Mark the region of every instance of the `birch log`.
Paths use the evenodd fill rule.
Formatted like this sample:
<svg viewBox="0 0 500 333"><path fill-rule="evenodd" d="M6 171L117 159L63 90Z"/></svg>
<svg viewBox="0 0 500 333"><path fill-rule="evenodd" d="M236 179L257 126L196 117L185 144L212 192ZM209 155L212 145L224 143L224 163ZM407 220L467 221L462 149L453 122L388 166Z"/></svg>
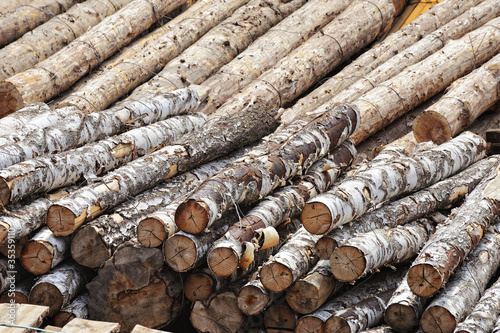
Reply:
<svg viewBox="0 0 500 333"><path fill-rule="evenodd" d="M0 155L6 157L0 160L0 168L6 168L14 164L30 159L45 155L58 153L77 148L83 145L104 139L127 131L134 127L149 125L158 121L164 121L171 116L182 114L193 110L198 106L200 98L195 90L189 88L178 90L168 93L144 97L138 100L126 102L104 111L86 114L72 107L57 109L53 112L58 112L62 110L70 110L68 115L53 125L29 131L22 130L14 135L15 141L7 143L0 147Z"/></svg>
<svg viewBox="0 0 500 333"><path fill-rule="evenodd" d="M447 143L407 158L401 158L386 165L379 165L348 178L332 189L314 198L307 203L301 215L302 223L307 230L315 234L324 234L339 226L347 223L366 212L369 208L390 198L424 188L454 174L482 158L485 153L485 143L482 138L469 132L467 132Z"/></svg>
<svg viewBox="0 0 500 333"><path fill-rule="evenodd" d="M159 19L184 3L184 0L159 1L135 0L105 19L55 54L30 69L15 75L0 83L0 105L4 115L13 112L27 104L42 101L48 101L70 87L74 83L141 33L147 29Z"/></svg>
<svg viewBox="0 0 500 333"><path fill-rule="evenodd" d="M1 22L0 35L0 47L8 44L34 28L52 18L52 16L57 15L67 10L72 6L81 1L75 0L34 0L29 3L25 3L18 7L15 10L0 17Z"/></svg>
<svg viewBox="0 0 500 333"><path fill-rule="evenodd" d="M347 65L337 74L325 82L317 89L295 103L295 105L285 111L281 118L282 124L288 124L299 115L315 109L324 103L379 66L403 50L412 45L426 35L432 32L460 15L472 7L482 2L484 0L472 0L474 1L463 0L455 1L445 0L434 6L426 12L422 14L413 21L390 35Z"/></svg>
<svg viewBox="0 0 500 333"><path fill-rule="evenodd" d="M201 6L194 6L177 17L164 26L159 28L152 33L152 37L137 42L127 51L115 58L101 65L102 70L91 75L85 80L75 85L70 92L58 101L57 107L72 105L85 112L91 112L103 110L120 97L158 73L167 63L179 55L207 32L229 16L241 6L246 4L249 0L238 0L234 1L222 0L213 0Z"/></svg>
<svg viewBox="0 0 500 333"><path fill-rule="evenodd" d="M340 106L312 120L308 118L298 120L291 125L297 128L295 134L289 137L287 141L275 148L271 153L253 159L249 153L231 166L206 180L177 210L175 216L175 221L178 227L183 231L195 234L200 232L207 228L225 212L237 204L254 202L269 194L283 182L307 169L314 163L343 142L353 132L357 125L357 111L348 107Z"/></svg>
<svg viewBox="0 0 500 333"><path fill-rule="evenodd" d="M72 302L65 306L61 308L59 312L54 315L54 325L60 327L64 327L67 323L75 318L88 319L88 303L90 298L90 294L88 292L84 292L75 298Z"/></svg>
<svg viewBox="0 0 500 333"><path fill-rule="evenodd" d="M418 142L431 140L437 143L441 143L449 140L454 136L469 127L473 121L497 102L500 96L498 85L500 78L500 55L497 55L489 61L468 75L454 82L448 89L446 93L439 101L428 108L415 119L413 125L414 134Z"/></svg>
<svg viewBox="0 0 500 333"><path fill-rule="evenodd" d="M29 277L29 275L26 271L22 266L21 263L12 256L12 251L6 256L0 258L0 293L7 291L14 288L17 284Z"/></svg>
<svg viewBox="0 0 500 333"><path fill-rule="evenodd" d="M274 304L267 309L264 315L264 324L267 333L283 333L291 331L296 327L297 318L297 314L286 304Z"/></svg>
<svg viewBox="0 0 500 333"><path fill-rule="evenodd" d="M499 160L500 156L495 155L481 160L454 176L446 179L396 201L386 204L381 207L366 213L342 228L333 229L328 235L321 237L316 244L316 250L321 259L328 259L336 248L344 243L357 234L366 233L372 230L388 227L393 228L398 225L402 225L453 204L463 199L467 194L471 192L487 173L491 167Z"/></svg>
<svg viewBox="0 0 500 333"><path fill-rule="evenodd" d="M15 284L15 288L10 288L4 293L0 297L0 303L10 303L12 298L16 304L29 304L29 293L35 282L34 278L29 277Z"/></svg>
<svg viewBox="0 0 500 333"><path fill-rule="evenodd" d="M104 320L120 322L123 330L130 331L137 324L149 327L163 327L172 322L180 313L182 305L182 289L180 276L165 267L160 249L139 247L135 242L125 243L105 264L96 277L86 286L90 294L89 307L89 317L94 320Z"/></svg>
<svg viewBox="0 0 500 333"><path fill-rule="evenodd" d="M275 302L279 296L284 295L281 293L273 293L269 291L265 288L261 282L258 274L254 274L249 278L248 282L241 287L238 293L238 306L243 313L248 316L256 315L262 312L266 308ZM260 271L260 268L257 270Z"/></svg>
<svg viewBox="0 0 500 333"><path fill-rule="evenodd" d="M94 0L90 0L82 3L74 5L65 12L52 18L15 41L6 46L0 50L0 57L3 61L0 65L0 80L3 80L36 65L38 62L42 61L56 52L84 33L90 28L98 23L107 16L111 15L131 1L132 0L114 0L110 1Z"/></svg>
<svg viewBox="0 0 500 333"><path fill-rule="evenodd" d="M204 300L209 298L216 290L218 284L222 282L223 278L217 276L210 272L211 271L207 268L203 269L190 271L184 281L184 294L187 299L192 302L199 300Z"/></svg>
<svg viewBox="0 0 500 333"><path fill-rule="evenodd" d="M423 313L420 324L425 333L432 332L449 333L454 332L456 327L467 315L474 307L486 288L490 279L494 275L500 264L500 229L497 224L489 228L484 237L478 245L470 254L463 266L459 268L439 295L435 298Z"/></svg>
<svg viewBox="0 0 500 333"><path fill-rule="evenodd" d="M0 15L4 16L8 13L14 12L15 11L20 7L28 4L32 1L30 0L11 0L13 1L6 2L2 2L0 5Z"/></svg>
<svg viewBox="0 0 500 333"><path fill-rule="evenodd" d="M488 174L469 195L462 206L451 214L446 221L427 242L409 270L407 281L413 292L420 296L430 296L436 294L448 280L458 266L478 244L490 224L499 213L500 204L497 190L500 168L498 161Z"/></svg>

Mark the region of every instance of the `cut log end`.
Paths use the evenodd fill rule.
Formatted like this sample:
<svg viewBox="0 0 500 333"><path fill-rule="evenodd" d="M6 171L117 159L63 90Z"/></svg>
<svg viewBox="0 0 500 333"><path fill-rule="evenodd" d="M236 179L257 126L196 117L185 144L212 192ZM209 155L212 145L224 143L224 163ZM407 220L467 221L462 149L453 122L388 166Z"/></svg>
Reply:
<svg viewBox="0 0 500 333"><path fill-rule="evenodd" d="M340 281L347 282L353 281L361 277L365 270L366 266L366 262L365 255L358 249L354 247L350 246L342 246L335 249L332 254L330 258L330 263L332 270L333 275Z"/></svg>
<svg viewBox="0 0 500 333"><path fill-rule="evenodd" d="M332 316L325 324L325 332L346 333L351 333L351 329L349 325L347 320L344 318L336 316Z"/></svg>
<svg viewBox="0 0 500 333"><path fill-rule="evenodd" d="M441 288L443 284L443 277L438 270L434 267L428 264L419 264L410 268L408 273L407 282L410 288L413 292L419 296L424 297L428 297L433 295L437 293Z"/></svg>
<svg viewBox="0 0 500 333"><path fill-rule="evenodd" d="M165 240L163 248L165 261L174 270L179 272L183 272L188 270L193 267L197 260L197 252L195 243L189 238L185 236L181 235L175 235Z"/></svg>
<svg viewBox="0 0 500 333"><path fill-rule="evenodd" d="M310 313L314 311L319 307L318 303L320 302L320 291L316 285L312 284L307 281L303 280L298 280L286 293L286 298L287 302L294 311L302 314L306 314Z"/></svg>
<svg viewBox="0 0 500 333"><path fill-rule="evenodd" d="M260 275L261 281L265 288L272 291L277 292L283 291L289 287L293 282L293 275L290 269L284 265L280 263L275 262L271 262L264 265L261 271Z"/></svg>
<svg viewBox="0 0 500 333"><path fill-rule="evenodd" d="M29 241L23 248L21 253L20 260L25 269L31 273L35 275L41 275L47 273L51 268L54 255L54 250L51 244L43 241Z"/></svg>
<svg viewBox="0 0 500 333"><path fill-rule="evenodd" d="M191 322L194 328L202 332L224 333L231 332L236 332L241 326L244 320L244 316L237 306L235 295L229 291L218 295L211 301L208 307L198 301L194 303L190 317Z"/></svg>
<svg viewBox="0 0 500 333"><path fill-rule="evenodd" d="M457 324L456 320L452 314L446 309L442 307L438 306L429 307L423 314L420 323L424 332L429 333L452 333L455 329Z"/></svg>
<svg viewBox="0 0 500 333"><path fill-rule="evenodd" d="M66 236L71 234L77 227L76 222L77 216L69 209L65 207L57 205L52 205L49 209L47 213L47 225L52 232L57 236Z"/></svg>
<svg viewBox="0 0 500 333"><path fill-rule="evenodd" d="M24 294L20 292L16 291L12 292L7 292L3 293L0 297L0 303L10 303L12 299L15 304L26 304L30 303L28 297Z"/></svg>
<svg viewBox="0 0 500 333"><path fill-rule="evenodd" d="M105 261L111 257L110 250L105 245L95 226L87 226L75 233L71 243L71 254L73 258L78 264L95 269L100 267Z"/></svg>
<svg viewBox="0 0 500 333"><path fill-rule="evenodd" d="M0 178L0 202L3 206L7 205L10 201L10 189L8 184L6 180L2 178Z"/></svg>
<svg viewBox="0 0 500 333"><path fill-rule="evenodd" d="M221 277L228 277L237 270L239 262L238 256L232 248L224 247L218 247L209 252L207 259L208 264L211 270L217 275Z"/></svg>
<svg viewBox="0 0 500 333"><path fill-rule="evenodd" d="M419 319L413 308L402 304L395 303L388 306L385 313L385 322L394 330L401 332L410 332L414 330L418 325L418 321Z"/></svg>
<svg viewBox="0 0 500 333"><path fill-rule="evenodd" d="M49 306L49 313L46 315L49 317L55 315L61 308L63 304L63 296L59 290L56 286L49 283L42 282L34 286L30 292L29 299L29 303L36 305Z"/></svg>
<svg viewBox="0 0 500 333"><path fill-rule="evenodd" d="M195 273L188 275L184 283L184 292L187 299L193 302L200 300L208 299L210 295L214 292L214 288L215 288L213 279L208 274L204 273Z"/></svg>
<svg viewBox="0 0 500 333"><path fill-rule="evenodd" d="M204 230L207 226L209 221L208 211L203 205L203 204L193 200L189 200L181 205L177 208L175 215L175 221L180 230L192 234L197 234Z"/></svg>
<svg viewBox="0 0 500 333"><path fill-rule="evenodd" d="M316 252L317 253L319 258L325 260L329 260L334 250L338 246L337 242L333 239L329 237L326 236L321 238L316 242L315 248Z"/></svg>
<svg viewBox="0 0 500 333"><path fill-rule="evenodd" d="M148 247L157 247L161 245L167 238L168 234L162 222L156 218L152 217L140 221L137 227L137 236L138 240L143 246Z"/></svg>
<svg viewBox="0 0 500 333"><path fill-rule="evenodd" d="M0 244L4 243L4 242L7 238L10 227L7 223L3 222L0 222Z"/></svg>
<svg viewBox="0 0 500 333"><path fill-rule="evenodd" d="M305 316L300 319L297 324L295 331L297 333L321 333L325 332L324 329L324 322L320 319L316 317L312 316Z"/></svg>
<svg viewBox="0 0 500 333"><path fill-rule="evenodd" d="M329 231L332 224L332 219L331 214L329 210L325 204L316 202L306 204L301 214L301 221L303 225L306 230L313 234L323 234Z"/></svg>
<svg viewBox="0 0 500 333"><path fill-rule="evenodd" d="M62 327L66 325L67 323L77 317L72 313L70 312L64 312L60 311L53 317L54 325L58 327Z"/></svg>
<svg viewBox="0 0 500 333"><path fill-rule="evenodd" d="M268 303L270 299L269 293L264 293L261 289L255 286L251 285L243 286L239 293L237 301L240 309L244 314L249 316L257 314L264 310Z"/></svg>
<svg viewBox="0 0 500 333"><path fill-rule="evenodd" d="M266 312L264 316L264 324L266 328L266 333L276 333L293 331L296 326L296 318L295 314L291 308L286 305L282 304L278 304L270 307Z"/></svg>
<svg viewBox="0 0 500 333"><path fill-rule="evenodd" d="M14 85L9 82L0 82L0 118L1 118L22 108L25 106L24 101L20 92L16 89Z"/></svg>
<svg viewBox="0 0 500 333"><path fill-rule="evenodd" d="M434 111L425 111L418 115L415 119L413 123L413 129L415 138L419 143L421 142L432 141L437 144L441 144L450 140L451 138L451 129L449 124L445 117L439 113Z"/></svg>

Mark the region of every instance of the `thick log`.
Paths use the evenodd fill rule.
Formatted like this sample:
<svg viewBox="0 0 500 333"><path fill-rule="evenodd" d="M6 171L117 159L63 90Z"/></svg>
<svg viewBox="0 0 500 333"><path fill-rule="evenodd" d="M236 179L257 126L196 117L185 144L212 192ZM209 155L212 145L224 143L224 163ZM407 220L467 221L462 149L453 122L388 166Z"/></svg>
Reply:
<svg viewBox="0 0 500 333"><path fill-rule="evenodd" d="M88 319L88 303L91 295L87 292L84 293L76 297L72 302L65 306L61 308L59 312L55 314L53 319L55 326L62 327L75 318Z"/></svg>
<svg viewBox="0 0 500 333"><path fill-rule="evenodd" d="M286 304L276 304L269 307L266 311L264 315L264 324L267 333L284 333L292 331L296 326L297 318L297 314Z"/></svg>
<svg viewBox="0 0 500 333"><path fill-rule="evenodd" d="M254 158L251 151L231 166L206 180L177 210L175 216L175 221L180 230L195 234L201 232L207 228L226 211L241 203L249 204L269 194L283 182L307 169L314 163L343 142L353 132L357 125L357 110L340 106L314 119L306 118L298 120L290 125L295 128L295 133L289 137L287 141L279 145L270 153Z"/></svg>
<svg viewBox="0 0 500 333"><path fill-rule="evenodd" d="M17 7L15 11L4 13L4 15L0 17L1 22L0 35L0 47L6 45L20 37L27 32L52 18L53 16L64 12L77 3L82 1L76 0L35 0Z"/></svg>
<svg viewBox="0 0 500 333"><path fill-rule="evenodd" d="M47 274L41 276L37 281L30 291L29 300L30 304L43 305L51 307L47 316L52 316L58 312L64 306L68 304L80 293L84 290L85 284L94 276L93 272L87 270L71 262L64 262Z"/></svg>
<svg viewBox="0 0 500 333"><path fill-rule="evenodd" d="M20 258L20 260L26 270L35 275L41 275L48 272L69 256L70 237L56 237L48 227L43 227L31 238L23 248Z"/></svg>
<svg viewBox="0 0 500 333"><path fill-rule="evenodd" d="M128 50L101 66L102 70L91 75L80 83L76 84L69 93L61 98L58 102L57 107L72 105L85 112L91 112L103 110L120 97L158 73L167 63L179 55L206 33L232 14L237 9L248 2L248 0L229 1L225 0L214 0L199 6L194 6L165 25L154 31L151 37L137 42ZM178 88L183 86L173 87Z"/></svg>
<svg viewBox="0 0 500 333"><path fill-rule="evenodd" d="M208 114L212 113L234 94L239 92L265 71L273 66L279 61L343 11L351 2L351 0L316 0L310 1L283 20L254 42L234 59L201 84L209 89L208 99L202 103L202 105L198 111Z"/></svg>
<svg viewBox="0 0 500 333"><path fill-rule="evenodd" d="M413 125L414 134L418 142L427 141L431 140L437 143L441 143L449 140L454 136L469 127L473 121L497 102L500 97L500 93L498 89L498 82L500 78L500 55L498 55L468 75L454 82L448 89L445 95L435 104L428 108L415 119Z"/></svg>
<svg viewBox="0 0 500 333"><path fill-rule="evenodd" d="M132 243L127 243L116 252L105 264L96 277L86 286L90 294L89 309L89 315L91 319L100 320L107 320L121 323L122 331L130 331L137 323L149 327L163 327L173 321L178 315L182 306L182 289L180 276L165 267L160 248L144 248Z"/></svg>
<svg viewBox="0 0 500 333"><path fill-rule="evenodd" d="M327 260L320 260L305 276L294 283L286 292L286 300L290 307L296 312L302 314L307 314L316 310L327 301L328 298L335 293L341 290L344 284L335 279L330 268L330 262Z"/></svg>
<svg viewBox="0 0 500 333"><path fill-rule="evenodd" d="M452 1L440 1L440 3L421 15L413 21L390 35L347 65L341 71L325 82L317 89L298 101L281 116L281 122L286 125L299 115L315 109L324 103L379 66L422 38L460 15L472 7L482 2L482 0L476 0L470 1L466 0Z"/></svg>
<svg viewBox="0 0 500 333"><path fill-rule="evenodd" d="M4 293L0 297L0 303L10 303L12 299L17 304L29 304L29 293L35 282L34 278L28 277L18 283L15 283L15 288L10 288Z"/></svg>
<svg viewBox="0 0 500 333"><path fill-rule="evenodd" d="M500 229L498 225L493 225L488 230L481 241L466 260L463 266L458 269L441 293L435 298L423 313L420 324L424 332L432 332L449 333L454 332L456 327L466 316L470 312L485 290L491 277L495 274L500 264Z"/></svg>
<svg viewBox="0 0 500 333"><path fill-rule="evenodd" d="M24 327L22 328L7 328L7 332L13 332L28 333L34 330L24 328L25 326L36 328L41 327L44 319L48 314L49 310L48 306L40 306L29 304L14 304L14 306L7 304L0 304L0 322L4 323L3 325L9 327L9 323L15 326L20 325Z"/></svg>
<svg viewBox="0 0 500 333"><path fill-rule="evenodd" d="M485 152L485 143L482 138L467 131L453 140L440 146L422 152L406 158L402 157L385 165L375 166L348 178L332 189L314 198L307 203L302 213L301 218L304 227L310 232L317 234L324 234L339 226L347 223L366 212L369 208L390 198L424 188L452 175L483 157Z"/></svg>
<svg viewBox="0 0 500 333"><path fill-rule="evenodd" d="M189 112L198 106L200 98L195 90L188 88L154 96L145 96L141 99L125 102L108 110L87 114L72 107L68 108L56 109L54 113L69 109L71 113L53 125L31 130L27 135L23 135L25 131L13 134L16 140L0 147L0 155L5 156L0 162L0 169L5 168L25 160L45 155L58 153L79 147L86 144L104 139L127 131L134 127L148 125L158 121L163 121L168 117Z"/></svg>
<svg viewBox="0 0 500 333"><path fill-rule="evenodd" d="M115 322L95 321L88 320L79 318L76 318L64 326L60 332L65 333L77 333L81 332L96 333L116 333L120 332L121 324Z"/></svg>
<svg viewBox="0 0 500 333"><path fill-rule="evenodd" d="M0 67L0 81L34 66L39 62L44 60L83 34L91 27L97 24L106 17L114 13L132 0L114 0L110 1L94 0L90 0L73 6L63 13L52 18L15 41L6 46L0 50L0 57L2 60Z"/></svg>
<svg viewBox="0 0 500 333"><path fill-rule="evenodd" d="M338 280L344 282L350 282L356 280L377 269L385 265L390 265L408 260L414 257L429 238L434 231L434 225L427 219L420 219L415 222L393 228L375 229L366 233L358 234L341 245L334 250L330 258L330 263L334 277Z"/></svg>
<svg viewBox="0 0 500 333"><path fill-rule="evenodd" d="M4 115L13 112L27 104L42 101L48 101L70 87L78 80L122 47L127 44L162 17L183 4L185 0L155 1L135 0L105 19L55 54L38 64L34 67L0 82L0 103Z"/></svg>
<svg viewBox="0 0 500 333"><path fill-rule="evenodd" d="M446 221L429 240L413 263L409 271L407 281L413 292L420 296L430 296L436 294L448 280L457 267L477 245L493 220L499 214L500 202L496 189L500 176L500 166L497 161L488 174L467 197L463 205L450 215Z"/></svg>

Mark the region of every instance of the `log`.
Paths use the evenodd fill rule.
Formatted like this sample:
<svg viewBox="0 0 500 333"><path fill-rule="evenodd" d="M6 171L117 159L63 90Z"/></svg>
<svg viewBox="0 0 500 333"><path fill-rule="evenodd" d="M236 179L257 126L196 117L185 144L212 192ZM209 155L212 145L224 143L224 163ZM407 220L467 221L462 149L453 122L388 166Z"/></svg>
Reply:
<svg viewBox="0 0 500 333"><path fill-rule="evenodd" d="M458 266L478 244L491 223L499 212L500 205L494 188L498 182L500 167L498 161L486 176L468 196L462 206L451 214L446 221L429 240L413 263L408 274L407 282L413 292L418 295L427 297L436 294L448 280Z"/></svg>
<svg viewBox="0 0 500 333"><path fill-rule="evenodd" d="M26 244L29 240L29 236L24 236L14 241L14 246L12 244L12 241L2 245L0 245L0 251L4 256L8 257L12 255L15 259L19 259L21 255L23 249ZM12 251L12 245L15 248Z"/></svg>
<svg viewBox="0 0 500 333"><path fill-rule="evenodd" d="M454 332L456 327L467 315L474 307L486 288L490 279L494 275L500 264L500 229L498 225L493 225L488 229L483 238L467 258L463 266L458 269L442 291L430 304L422 315L420 324L424 332L439 332L441 333Z"/></svg>
<svg viewBox="0 0 500 333"><path fill-rule="evenodd" d="M20 37L34 28L52 18L52 16L57 15L64 12L80 1L76 0L36 0L21 5L11 12L7 12L1 17L0 40L0 47L6 45Z"/></svg>
<svg viewBox="0 0 500 333"><path fill-rule="evenodd" d="M306 118L298 120L290 126L296 127L296 132L284 143L275 148L271 153L252 159L252 151L232 165L206 180L184 203L180 205L175 214L175 221L180 230L194 234L199 233L206 229L226 211L232 208L236 204L251 203L269 194L283 182L307 169L314 163L343 142L353 132L357 125L357 110L340 106L314 119Z"/></svg>
<svg viewBox="0 0 500 333"><path fill-rule="evenodd" d="M204 269L196 270L189 272L189 273L184 281L184 294L187 299L192 302L196 302L198 300L204 300L209 298L216 290L218 284L222 282L222 279L210 272L211 271L207 268Z"/></svg>
<svg viewBox="0 0 500 333"><path fill-rule="evenodd" d="M315 109L345 89L358 80L369 73L380 65L422 38L460 15L472 7L482 2L482 0L461 0L457 1L443 1L430 9L405 26L390 35L347 65L338 73L321 85L320 87L298 101L281 116L281 122L286 125L299 115Z"/></svg>
<svg viewBox="0 0 500 333"><path fill-rule="evenodd" d="M19 282L27 278L29 274L25 270L22 266L19 261L14 258L11 251L10 255L0 258L0 293L7 291L13 287Z"/></svg>
<svg viewBox="0 0 500 333"><path fill-rule="evenodd" d="M209 88L209 95L198 111L207 114L212 113L234 94L239 92L265 71L273 66L279 61L343 11L351 2L350 0L316 0L308 2L272 28L249 46L234 59L202 83L202 86ZM272 49L268 45L273 45Z"/></svg>
<svg viewBox="0 0 500 333"><path fill-rule="evenodd" d="M269 307L266 311L264 315L264 324L267 333L284 333L292 331L295 328L297 320L297 314L286 304L276 304Z"/></svg>
<svg viewBox="0 0 500 333"><path fill-rule="evenodd" d="M20 258L21 262L27 271L35 275L41 275L48 272L69 256L70 237L56 237L48 227L43 227L31 238L23 248Z"/></svg>
<svg viewBox="0 0 500 333"><path fill-rule="evenodd" d="M500 75L500 56L498 55L468 75L454 82L448 89L445 95L435 104L428 108L415 119L413 125L414 134L418 142L431 140L437 143L441 143L449 140L454 136L469 127L473 121L497 102L499 98L499 93L497 85Z"/></svg>
<svg viewBox="0 0 500 333"><path fill-rule="evenodd" d="M115 252L112 258L107 261L96 277L87 286L90 296L88 308L90 318L94 320L107 320L121 323L122 331L130 331L137 324L149 327L163 327L172 322L179 315L182 305L182 289L180 276L165 267L160 248L143 248L132 242L128 242Z"/></svg>
<svg viewBox="0 0 500 333"><path fill-rule="evenodd" d="M330 262L327 260L320 260L304 277L296 281L286 292L286 299L289 306L296 312L302 314L308 314L318 309L332 295L341 290L344 284L335 279L330 268Z"/></svg>
<svg viewBox="0 0 500 333"><path fill-rule="evenodd" d="M343 282L352 282L383 266L406 261L414 257L434 232L434 225L429 220L424 218L408 224L392 228L376 229L366 233L358 234L350 239L334 250L330 258L330 263L333 274L336 279Z"/></svg>
<svg viewBox="0 0 500 333"><path fill-rule="evenodd" d="M58 312L64 306L68 304L80 293L84 290L86 282L90 281L94 273L87 270L69 261L59 265L50 272L40 277L30 291L29 300L30 304L49 306L48 316L52 316Z"/></svg>
<svg viewBox="0 0 500 333"><path fill-rule="evenodd" d="M52 18L15 41L6 46L0 50L0 57L3 60L0 66L0 80L3 80L25 70L34 66L39 62L44 60L83 34L91 27L97 24L104 18L114 13L132 0L115 0L111 1L91 0L73 6L63 13Z"/></svg>
<svg viewBox="0 0 500 333"><path fill-rule="evenodd" d="M272 304L277 302L278 297L279 298L285 295L282 293L273 293L267 290L261 282L259 274L253 274L246 284L241 287L238 293L238 297L237 302L240 309L245 315L250 316L259 314ZM260 271L260 268L257 270Z"/></svg>
<svg viewBox="0 0 500 333"><path fill-rule="evenodd" d="M77 333L81 332L96 333L116 333L120 332L121 324L115 322L95 321L88 320L77 318L71 321L71 322L64 326L60 332L65 333Z"/></svg>
<svg viewBox="0 0 500 333"><path fill-rule="evenodd" d="M2 114L9 114L30 103L49 100L70 87L74 83L141 33L147 29L159 19L184 3L184 0L156 1L135 0L105 19L52 56L39 63L34 67L0 82L0 105L3 110Z"/></svg>
<svg viewBox="0 0 500 333"><path fill-rule="evenodd" d="M155 30L150 36L138 41L134 45L117 57L105 63L101 67L102 71L96 72L81 82L76 84L71 91L59 100L56 107L62 107L71 105L87 113L102 110L131 90L152 77L157 73L171 60L179 55L206 33L232 14L237 9L248 2L248 0L229 1L225 0L214 0L190 8L167 24Z"/></svg>
<svg viewBox="0 0 500 333"><path fill-rule="evenodd" d="M53 320L55 326L62 327L75 318L88 319L88 303L90 298L90 294L88 292L84 292L75 298L72 302L65 306L61 308L59 312L55 314Z"/></svg>
<svg viewBox="0 0 500 333"><path fill-rule="evenodd" d="M4 293L0 296L0 303L10 303L12 299L16 304L29 304L29 293L35 282L34 278L26 278L20 282L15 284L15 288L9 290Z"/></svg>
<svg viewBox="0 0 500 333"><path fill-rule="evenodd" d="M0 322L7 327L12 326L7 332L12 332L29 333L33 330L24 328L26 326L36 328L41 326L45 317L48 315L49 308L45 306L40 306L28 304L14 304L14 306L5 304L0 304ZM18 326L19 325L24 327L21 328L12 328Z"/></svg>
<svg viewBox="0 0 500 333"><path fill-rule="evenodd" d="M0 15L4 15L8 13L10 13L16 10L20 7L28 4L32 1L30 0L12 0L14 1L4 2L0 5Z"/></svg>
<svg viewBox="0 0 500 333"><path fill-rule="evenodd" d="M305 228L310 232L317 234L324 234L339 226L347 223L366 212L369 208L390 198L424 188L452 175L483 157L485 152L484 140L472 133L466 132L453 140L437 147L406 158L402 157L386 165L378 165L350 177L332 189L308 201L301 215L301 220Z"/></svg>
<svg viewBox="0 0 500 333"><path fill-rule="evenodd" d="M168 93L144 97L142 99L126 102L105 111L86 114L72 107L57 109L53 112L58 113L62 110L72 110L65 113L69 113L64 119L52 125L32 130L28 132L24 130L14 134L15 141L9 142L0 147L0 155L5 156L0 162L0 168L5 168L25 160L45 155L58 153L79 147L86 144L104 139L130 130L134 127L148 125L158 121L162 121L171 116L186 113L198 107L200 97L194 89L188 88L178 90Z"/></svg>

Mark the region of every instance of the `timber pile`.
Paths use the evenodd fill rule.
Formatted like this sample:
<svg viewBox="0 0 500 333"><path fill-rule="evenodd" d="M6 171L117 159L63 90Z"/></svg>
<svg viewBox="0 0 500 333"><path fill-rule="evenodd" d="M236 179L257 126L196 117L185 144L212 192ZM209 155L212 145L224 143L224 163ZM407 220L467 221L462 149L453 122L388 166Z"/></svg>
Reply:
<svg viewBox="0 0 500 333"><path fill-rule="evenodd" d="M500 155L491 155L484 133L499 124L500 81L500 0L444 0L406 26L372 46L406 5L406 0L209 0L186 4L185 0L37 0L29 4L19 0L0 7L0 114L0 254L0 303L17 303L17 325L40 327L52 332L155 332L193 328L200 332L410 332L419 328L424 332L489 332L500 329ZM9 323L9 304L0 304L0 330ZM364 140L372 136L381 140L370 159ZM488 131L492 150L499 145L497 131ZM421 105L437 94L434 104Z"/></svg>

